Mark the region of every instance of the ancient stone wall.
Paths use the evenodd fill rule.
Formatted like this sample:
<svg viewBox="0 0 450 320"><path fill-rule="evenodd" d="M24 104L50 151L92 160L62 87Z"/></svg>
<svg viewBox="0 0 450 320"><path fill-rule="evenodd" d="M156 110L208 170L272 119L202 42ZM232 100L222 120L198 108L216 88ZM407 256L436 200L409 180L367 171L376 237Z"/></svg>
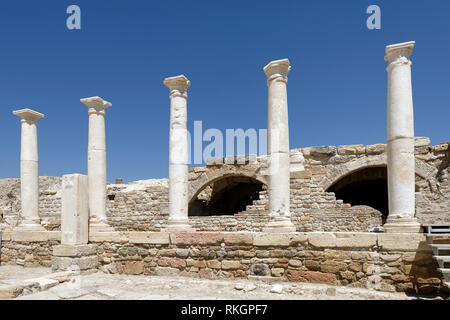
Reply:
<svg viewBox="0 0 450 320"><path fill-rule="evenodd" d="M325 146L304 148L291 150L291 218L298 231L306 232L315 231L366 231L383 223L383 216L380 211L365 205L351 205L336 198L334 193L325 190L341 179L365 168L386 166L386 144L375 145ZM107 216L110 224L118 231L159 231L166 223L168 216L168 186L167 179L155 179L122 184L107 184ZM450 224L450 188L449 147L448 143L431 146L428 138L416 138L416 205L417 217L422 224ZM205 200L209 197L214 184L223 186L225 181L232 181L234 177L251 179L267 185L266 156L260 156L255 163L248 163L252 159L248 157L245 164L237 164L235 159L210 159L206 167L189 168L189 193L191 201L197 199ZM233 215L199 216L191 216L190 221L193 227L200 231L261 231L268 220L268 198L266 189L259 192L259 199L252 202L245 210ZM40 177L40 213L46 230L58 230L61 202L60 195L61 179L57 177ZM20 180L16 178L0 179L0 227L7 231L16 225L20 209Z"/></svg>
<svg viewBox="0 0 450 320"><path fill-rule="evenodd" d="M118 235L91 235L89 240L91 244L97 244L99 267L103 272L124 274L173 275L206 278L210 279L243 278L266 279L318 283L356 287L371 288L382 291L435 292L441 290L445 291L437 264L432 258L432 253L423 234L349 233L287 233L221 232L172 233L158 232L123 232ZM25 234L4 233L1 255L1 263L49 266L51 247L57 243L57 232L47 232L27 242L23 241Z"/></svg>
<svg viewBox="0 0 450 320"><path fill-rule="evenodd" d="M61 203L61 177L55 177L41 176L39 179L39 209L42 225L48 230L58 230L60 227ZM0 180L0 229L4 230L8 230L15 227L17 224L21 208L20 178L5 178Z"/></svg>

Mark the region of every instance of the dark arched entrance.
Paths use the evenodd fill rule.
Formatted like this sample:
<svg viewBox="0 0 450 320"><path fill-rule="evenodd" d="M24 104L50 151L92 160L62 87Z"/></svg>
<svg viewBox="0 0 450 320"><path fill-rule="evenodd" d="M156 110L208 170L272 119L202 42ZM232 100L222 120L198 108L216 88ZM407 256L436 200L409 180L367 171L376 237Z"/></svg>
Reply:
<svg viewBox="0 0 450 320"><path fill-rule="evenodd" d="M383 214L383 224L388 214L388 197L387 174L387 169L384 165L379 167L368 167L353 172L345 176L334 183L325 191L330 192L334 192L337 199L341 199L345 203L349 203L353 206L360 205L366 205L378 210Z"/></svg>
<svg viewBox="0 0 450 320"><path fill-rule="evenodd" d="M227 176L212 183L204 188L199 194L195 200L190 203L189 208L189 216L205 216L228 215L232 215L246 210L247 205L251 205L253 201L259 199L259 192L263 190L264 184L257 180L246 176Z"/></svg>

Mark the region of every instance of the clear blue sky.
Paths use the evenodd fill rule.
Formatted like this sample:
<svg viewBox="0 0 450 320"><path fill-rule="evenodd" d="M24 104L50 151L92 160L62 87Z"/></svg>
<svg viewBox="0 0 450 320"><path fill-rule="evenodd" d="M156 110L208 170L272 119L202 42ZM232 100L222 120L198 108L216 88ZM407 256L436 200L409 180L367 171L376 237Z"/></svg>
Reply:
<svg viewBox="0 0 450 320"><path fill-rule="evenodd" d="M88 109L78 99L98 95L113 103L106 116L107 140L108 182L120 177L127 181L168 176L169 90L161 83L165 77L183 74L191 80L188 103L188 127L192 129L194 120L203 120L203 128L267 128L267 96L266 77L262 69L271 60L289 58L292 66L288 86L288 95L291 148L319 145L368 144L386 142L386 64L383 60L386 44L415 40L416 44L413 54L413 90L416 136L429 136L433 144L449 141L450 97L450 1L443 0L419 1L408 0L386 1L298 1L234 1L203 0L189 1L44 1L16 1L3 2L0 9L0 177L18 177L20 173L20 121L11 111L20 108L31 108L45 114L38 127L40 167L40 175L59 176L70 173L87 173ZM381 30L367 30L365 9L373 3L381 7ZM71 3L81 7L81 30L67 30L66 25L66 9Z"/></svg>

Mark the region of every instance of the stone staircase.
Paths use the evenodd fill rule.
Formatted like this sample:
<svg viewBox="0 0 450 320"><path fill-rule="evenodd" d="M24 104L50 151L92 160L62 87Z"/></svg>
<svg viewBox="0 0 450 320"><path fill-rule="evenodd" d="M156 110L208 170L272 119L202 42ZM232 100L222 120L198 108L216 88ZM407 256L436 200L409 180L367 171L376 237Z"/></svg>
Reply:
<svg viewBox="0 0 450 320"><path fill-rule="evenodd" d="M432 225L426 226L427 236L428 242L432 248L433 254L433 258L438 262L439 268L438 270L443 274L444 279L444 283L450 290L450 226L446 225Z"/></svg>
<svg viewBox="0 0 450 320"><path fill-rule="evenodd" d="M252 204L246 206L246 210L240 212L235 215L247 215L245 216L252 215L256 215L267 214L267 209L266 209L268 202L268 194L267 190L261 190L259 193L259 198L258 200L254 200Z"/></svg>

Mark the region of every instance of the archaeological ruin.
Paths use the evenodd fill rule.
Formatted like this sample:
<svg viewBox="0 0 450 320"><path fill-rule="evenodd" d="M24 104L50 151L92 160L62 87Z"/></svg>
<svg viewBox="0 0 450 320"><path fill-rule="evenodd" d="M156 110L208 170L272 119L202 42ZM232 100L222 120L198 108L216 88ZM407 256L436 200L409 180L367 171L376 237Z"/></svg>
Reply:
<svg viewBox="0 0 450 320"><path fill-rule="evenodd" d="M74 266L83 272L101 271L106 273L185 276L212 279L241 278L306 282L367 288L374 290L429 293L448 292L450 252L450 141L431 146L428 137L415 137L411 80L411 57L414 41L387 46L385 59L388 63L387 142L371 145L316 146L290 149L289 141L287 83L291 67L288 59L272 61L264 68L268 89L268 154L207 159L206 166L188 167L187 121L189 80L183 75L166 78L163 83L170 90L169 179L142 180L128 183L107 183L105 113L111 103L99 97L80 99L89 108L88 175L71 174L60 177L38 176L37 123L45 115L29 109L13 111L21 119L21 178L0 178L0 226L1 234L0 263L28 267L43 266L66 271Z"/></svg>

